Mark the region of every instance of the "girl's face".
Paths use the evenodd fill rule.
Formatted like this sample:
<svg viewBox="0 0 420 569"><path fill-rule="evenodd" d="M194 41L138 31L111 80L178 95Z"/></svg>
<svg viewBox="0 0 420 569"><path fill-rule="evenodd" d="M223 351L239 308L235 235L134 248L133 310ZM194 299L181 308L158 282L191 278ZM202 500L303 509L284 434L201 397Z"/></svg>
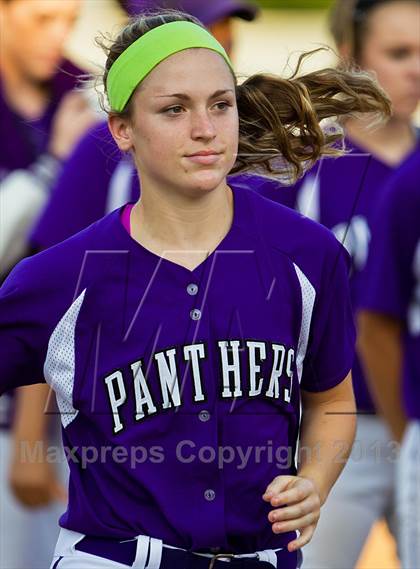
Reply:
<svg viewBox="0 0 420 569"><path fill-rule="evenodd" d="M367 29L363 42L360 65L367 70L373 70L376 74L379 82L392 100L395 117L408 118L414 111L420 98L420 2L409 0L401 0L379 6L368 16Z"/></svg>
<svg viewBox="0 0 420 569"><path fill-rule="evenodd" d="M144 186L149 184L188 195L214 190L222 183L236 161L238 142L238 114L236 104L234 79L228 66L220 55L208 49L188 49L173 55L162 62L147 76L133 96L131 120L115 118L110 118L110 127L119 146L123 151L132 151Z"/></svg>

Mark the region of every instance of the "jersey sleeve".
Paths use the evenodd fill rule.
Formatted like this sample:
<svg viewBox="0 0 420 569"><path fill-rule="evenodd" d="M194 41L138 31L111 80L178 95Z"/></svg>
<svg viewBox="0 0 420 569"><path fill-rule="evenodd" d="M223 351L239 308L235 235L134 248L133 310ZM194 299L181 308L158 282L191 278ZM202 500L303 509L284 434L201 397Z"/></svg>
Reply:
<svg viewBox="0 0 420 569"><path fill-rule="evenodd" d="M102 124L95 127L82 138L65 164L52 190L50 199L41 216L29 236L29 241L33 250L38 251L45 249L64 240L85 228L105 215L106 191L112 174L120 158L118 149L112 140L106 124Z"/></svg>
<svg viewBox="0 0 420 569"><path fill-rule="evenodd" d="M48 301L46 297L44 303L39 302L39 292L31 284L34 280L30 267L30 259L26 259L18 264L10 274L0 289L0 394L20 386L44 382L43 375L43 364L47 349L46 318L48 314Z"/></svg>
<svg viewBox="0 0 420 569"><path fill-rule="evenodd" d="M419 220L414 217L419 214L419 209L414 208L415 204L406 199L406 191L397 184L389 187L379 205L373 226L367 274L367 285L362 303L362 308L375 312L381 313L401 320L405 319L412 288L412 265L415 248L419 234L416 228Z"/></svg>
<svg viewBox="0 0 420 569"><path fill-rule="evenodd" d="M338 241L332 235L329 245L330 250L326 256L319 288L315 292L315 298L306 356L303 363L301 382L301 388L308 391L315 392L327 390L340 383L350 372L353 364L356 336L349 287L349 275L350 259L348 254Z"/></svg>

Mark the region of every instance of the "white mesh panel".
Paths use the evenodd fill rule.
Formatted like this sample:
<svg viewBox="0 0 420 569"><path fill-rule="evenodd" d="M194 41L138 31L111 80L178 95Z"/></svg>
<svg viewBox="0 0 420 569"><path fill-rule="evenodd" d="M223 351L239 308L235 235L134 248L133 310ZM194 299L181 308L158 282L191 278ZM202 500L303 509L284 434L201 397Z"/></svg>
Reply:
<svg viewBox="0 0 420 569"><path fill-rule="evenodd" d="M75 329L78 317L84 299L86 288L73 303L61 319L52 334L49 341L47 354L44 366L44 373L46 381L56 393L57 403L60 411L62 424L65 428L74 420L77 415L77 411L73 408L73 393L75 369Z"/></svg>
<svg viewBox="0 0 420 569"><path fill-rule="evenodd" d="M299 384L302 378L303 364L308 344L312 316L316 295L316 291L308 279L298 266L294 262L294 267L300 283L302 302L302 312L301 327L298 344L296 359L296 362Z"/></svg>
<svg viewBox="0 0 420 569"><path fill-rule="evenodd" d="M310 331L311 322L316 295L316 291L308 279L298 266L294 262L294 267L300 284L302 303L302 311L301 326L298 343L296 359L296 363L299 385L301 381L303 369L303 364L307 349ZM300 444L300 425L299 428L299 432L295 455L294 457L295 467L298 468L298 459ZM299 408L300 424L302 417L302 403L299 399Z"/></svg>

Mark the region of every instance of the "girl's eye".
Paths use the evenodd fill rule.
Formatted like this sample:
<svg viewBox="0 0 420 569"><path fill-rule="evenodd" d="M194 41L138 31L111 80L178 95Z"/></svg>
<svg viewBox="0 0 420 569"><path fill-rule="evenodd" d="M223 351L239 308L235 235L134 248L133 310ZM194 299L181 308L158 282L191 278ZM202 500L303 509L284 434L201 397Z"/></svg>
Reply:
<svg viewBox="0 0 420 569"><path fill-rule="evenodd" d="M401 60L406 58L409 57L410 53L409 49L403 48L394 48L396 49L391 49L387 52L391 58L395 60Z"/></svg>
<svg viewBox="0 0 420 569"><path fill-rule="evenodd" d="M228 109L229 107L233 107L231 106L233 105L226 101L223 101L216 103L215 106L218 110L224 111Z"/></svg>
<svg viewBox="0 0 420 569"><path fill-rule="evenodd" d="M179 106L174 106L164 110L163 112L166 114L171 115L177 115L182 113L183 109L182 107L178 105Z"/></svg>

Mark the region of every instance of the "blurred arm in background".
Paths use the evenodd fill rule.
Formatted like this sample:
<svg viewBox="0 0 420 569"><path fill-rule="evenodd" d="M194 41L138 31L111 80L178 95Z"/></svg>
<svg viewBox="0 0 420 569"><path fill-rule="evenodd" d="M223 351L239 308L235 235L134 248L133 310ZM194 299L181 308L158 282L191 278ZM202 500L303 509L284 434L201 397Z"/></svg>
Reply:
<svg viewBox="0 0 420 569"><path fill-rule="evenodd" d="M397 440L401 441L407 424L407 415L412 418L420 415L420 215L420 192L418 184L420 177L420 160L414 155L393 177L388 187L384 188L382 199L378 205L371 246L367 285L362 303L362 311L359 318L360 328L359 347L373 394L380 410Z"/></svg>

